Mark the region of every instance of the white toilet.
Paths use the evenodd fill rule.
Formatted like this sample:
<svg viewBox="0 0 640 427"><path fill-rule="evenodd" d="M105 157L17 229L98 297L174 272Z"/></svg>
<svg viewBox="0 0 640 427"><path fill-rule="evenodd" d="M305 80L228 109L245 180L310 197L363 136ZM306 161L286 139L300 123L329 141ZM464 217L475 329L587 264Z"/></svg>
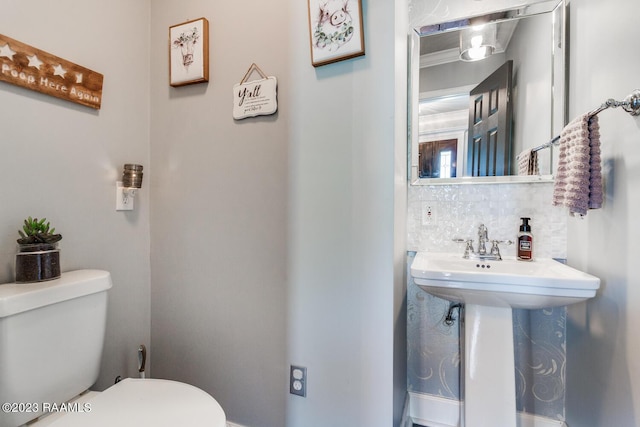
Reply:
<svg viewBox="0 0 640 427"><path fill-rule="evenodd" d="M110 273L98 270L79 270L61 274L60 279L30 284L0 284L0 415L0 427L16 427L27 423L32 426L70 427L74 426L93 427L101 426L136 427L147 425L156 427L185 425L194 426L226 427L225 413L216 400L201 389L180 382L156 379L125 379L101 393L85 393L98 377L106 323L107 292L112 286Z"/></svg>

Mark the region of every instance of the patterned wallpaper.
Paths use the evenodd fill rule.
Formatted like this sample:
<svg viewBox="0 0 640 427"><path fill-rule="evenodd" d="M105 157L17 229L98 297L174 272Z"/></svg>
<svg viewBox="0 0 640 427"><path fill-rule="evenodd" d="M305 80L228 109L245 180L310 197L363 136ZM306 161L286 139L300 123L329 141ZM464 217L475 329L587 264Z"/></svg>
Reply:
<svg viewBox="0 0 640 427"><path fill-rule="evenodd" d="M511 184L409 186L408 223L408 269L413 259L414 251L461 252L465 249L450 241L454 237L476 237L478 224L483 223L489 228L489 239L515 239L521 216L531 217L534 239L534 256L545 257L566 258L567 214L563 209L551 207L552 183L519 183ZM516 375L517 410L564 421L565 366L566 356L565 341L566 307L543 310L514 310L514 343ZM460 333L458 321L448 327L443 321L450 303L428 294L415 285L408 272L408 390L452 399L460 399ZM515 255L514 245L502 249L503 255Z"/></svg>

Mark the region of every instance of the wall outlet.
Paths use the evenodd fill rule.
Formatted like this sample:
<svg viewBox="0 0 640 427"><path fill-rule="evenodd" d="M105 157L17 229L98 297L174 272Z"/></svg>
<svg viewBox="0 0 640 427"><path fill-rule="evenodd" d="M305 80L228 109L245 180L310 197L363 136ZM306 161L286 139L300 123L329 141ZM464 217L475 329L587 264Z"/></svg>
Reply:
<svg viewBox="0 0 640 427"><path fill-rule="evenodd" d="M428 226L433 225L437 222L436 210L433 204L428 203L424 203L422 211L422 225Z"/></svg>
<svg viewBox="0 0 640 427"><path fill-rule="evenodd" d="M299 395L297 396L306 397L307 381L307 368L298 366L290 365L290 394Z"/></svg>
<svg viewBox="0 0 640 427"><path fill-rule="evenodd" d="M135 190L132 193L131 190L126 188L122 186L122 182L118 181L116 184L116 211L126 211L134 209L134 200Z"/></svg>

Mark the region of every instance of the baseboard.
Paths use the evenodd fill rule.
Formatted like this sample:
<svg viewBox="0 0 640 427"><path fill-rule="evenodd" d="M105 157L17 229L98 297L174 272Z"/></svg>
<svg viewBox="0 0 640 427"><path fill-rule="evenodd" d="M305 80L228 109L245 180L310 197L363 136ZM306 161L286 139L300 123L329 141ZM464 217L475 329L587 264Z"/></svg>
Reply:
<svg viewBox="0 0 640 427"><path fill-rule="evenodd" d="M528 413L518 412L518 427L567 427L565 422L545 417L533 415Z"/></svg>
<svg viewBox="0 0 640 427"><path fill-rule="evenodd" d="M227 422L227 427L247 427L239 424L238 424L230 422Z"/></svg>
<svg viewBox="0 0 640 427"><path fill-rule="evenodd" d="M401 417L400 427L413 427L413 423L409 415L410 398L409 393L406 393L405 398L403 409L402 418Z"/></svg>
<svg viewBox="0 0 640 427"><path fill-rule="evenodd" d="M409 392L410 397L409 410L410 416L414 423L425 426L434 427L460 427L461 402L456 400L439 397L431 395Z"/></svg>
<svg viewBox="0 0 640 427"><path fill-rule="evenodd" d="M409 392L410 399L409 406L409 414L414 423L425 426L434 427L460 427L461 423L460 415L464 405L459 401L431 395ZM517 427L567 427L563 421L555 420L550 418L533 415L528 413L517 412Z"/></svg>

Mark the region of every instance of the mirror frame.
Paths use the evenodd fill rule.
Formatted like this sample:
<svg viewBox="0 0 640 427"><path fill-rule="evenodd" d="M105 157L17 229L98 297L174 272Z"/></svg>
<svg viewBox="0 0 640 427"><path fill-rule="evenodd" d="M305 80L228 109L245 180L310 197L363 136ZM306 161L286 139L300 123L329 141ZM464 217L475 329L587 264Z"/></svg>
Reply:
<svg viewBox="0 0 640 427"><path fill-rule="evenodd" d="M537 175L521 176L515 175L484 177L420 178L413 158L419 142L419 111L420 40L422 35L419 29L427 27L431 30L427 34L458 30L469 27L469 20L481 19L491 23L495 23L553 12L560 9L560 22L554 26L554 33L559 25L560 30L558 37L563 52L558 57L555 53L556 45L552 53L552 116L550 141L566 125L568 114L568 72L567 68L569 51L568 42L568 6L566 0L546 0L541 2L520 6L505 10L492 10L480 15L465 17L450 22L427 24L420 27L410 29L408 37L408 86L407 90L408 128L407 167L409 185L439 185L513 183L553 182L553 175ZM551 171L555 170L557 160L551 147ZM541 145L548 141L540 141Z"/></svg>

